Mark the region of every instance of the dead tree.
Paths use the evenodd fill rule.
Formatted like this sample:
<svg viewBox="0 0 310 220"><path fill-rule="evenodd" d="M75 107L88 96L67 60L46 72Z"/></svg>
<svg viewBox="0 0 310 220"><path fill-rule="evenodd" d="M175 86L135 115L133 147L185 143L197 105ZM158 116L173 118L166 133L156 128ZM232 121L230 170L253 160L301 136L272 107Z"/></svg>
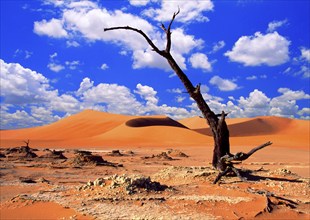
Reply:
<svg viewBox="0 0 310 220"><path fill-rule="evenodd" d="M194 99L203 116L207 121L212 131L214 142L214 149L212 163L213 167L221 171L219 178L227 173L231 170L235 172L238 176L240 175L233 166L232 162L227 162L227 158L235 157L230 152L229 132L228 127L226 123L225 118L228 114L223 111L219 114L215 114L209 107L203 97L200 90L200 84L194 86L187 76L182 70L177 63L171 54L171 27L173 22L180 11L179 9L173 16L167 29L164 24L161 24L161 27L166 34L166 45L165 49L161 50L157 47L147 35L141 30L128 26L122 26L106 28L105 27L104 31L120 30L127 30L131 31L136 32L144 37L144 38L155 52L166 59L170 66L177 75L182 82L188 93L190 97ZM226 157L226 159L222 159Z"/></svg>
<svg viewBox="0 0 310 220"><path fill-rule="evenodd" d="M26 146L28 149L30 141L29 139L26 141L22 141L26 144L25 148Z"/></svg>

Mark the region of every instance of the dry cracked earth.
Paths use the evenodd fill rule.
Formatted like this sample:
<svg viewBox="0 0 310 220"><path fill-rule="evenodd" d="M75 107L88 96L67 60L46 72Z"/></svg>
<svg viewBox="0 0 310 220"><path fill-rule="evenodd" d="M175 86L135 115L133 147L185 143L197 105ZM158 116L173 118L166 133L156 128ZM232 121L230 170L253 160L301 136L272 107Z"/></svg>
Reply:
<svg viewBox="0 0 310 220"><path fill-rule="evenodd" d="M1 196L1 219L14 219L14 213L22 213L25 218L31 219L31 216L38 216L42 219L50 219L52 215L48 210L50 206L57 204L65 210L73 211L67 215L59 213L57 219L255 219L310 219L309 178L302 177L290 170L288 164L259 162L250 162L239 165L248 181L242 183L239 178L232 175L224 177L216 185L212 184L218 173L208 164L178 149L151 149L136 148L121 150L111 150L99 151L34 149L25 146L14 148L1 148L0 154ZM46 204L44 213L40 216L34 208L33 213L24 211L28 207L35 207L38 204Z"/></svg>

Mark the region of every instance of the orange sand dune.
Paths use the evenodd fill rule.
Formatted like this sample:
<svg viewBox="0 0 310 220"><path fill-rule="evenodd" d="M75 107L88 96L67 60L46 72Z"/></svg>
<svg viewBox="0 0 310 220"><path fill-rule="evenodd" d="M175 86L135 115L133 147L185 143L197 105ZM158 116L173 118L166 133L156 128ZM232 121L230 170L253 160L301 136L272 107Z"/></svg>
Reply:
<svg viewBox="0 0 310 220"><path fill-rule="evenodd" d="M209 137L190 130L180 123L165 116L129 116L106 113L91 110L87 110L78 114L71 116L49 125L26 129L0 131L1 137L1 146L13 146L17 144L21 145L23 140L31 139L31 146L52 147L68 147L91 146L97 147L108 146L117 146L121 145L126 146L161 146L171 144L175 146L181 144L182 146L187 145L196 145L201 142L205 143L212 139Z"/></svg>
<svg viewBox="0 0 310 220"><path fill-rule="evenodd" d="M231 119L227 118L227 123L229 127L231 137L243 136L247 136L268 135L278 133L282 133L291 129L295 129L296 126L302 128L301 131L308 126L308 122L306 121L283 118L271 116L265 116L261 117L253 118ZM192 129L203 134L212 135L211 131L209 127L206 123L205 119L197 117L192 118L180 120L180 122ZM296 130L293 131L296 133Z"/></svg>
<svg viewBox="0 0 310 220"><path fill-rule="evenodd" d="M48 147L79 147L132 146L162 146L166 147L179 146L212 146L212 139L210 130L204 118L196 117L176 121L165 116L130 116L113 114L89 110L77 114L63 119L57 122L44 126L26 129L0 131L1 143L1 147L17 146L21 145L23 140L31 139L31 146ZM231 137L231 143L238 146L249 145L256 145L270 140L277 146L308 149L309 145L309 133L310 126L309 121L275 117L265 117L234 119L227 119Z"/></svg>
<svg viewBox="0 0 310 220"><path fill-rule="evenodd" d="M244 146L245 145L257 145L267 141L271 141L275 144L272 146L277 146L297 148L309 150L310 142L310 121L306 120L291 119L272 116L260 116L262 117L250 118L227 118L227 123L229 128L231 139L232 145ZM204 118L196 117L180 120L178 121L183 124L189 128L202 134L210 136L212 135L211 131Z"/></svg>

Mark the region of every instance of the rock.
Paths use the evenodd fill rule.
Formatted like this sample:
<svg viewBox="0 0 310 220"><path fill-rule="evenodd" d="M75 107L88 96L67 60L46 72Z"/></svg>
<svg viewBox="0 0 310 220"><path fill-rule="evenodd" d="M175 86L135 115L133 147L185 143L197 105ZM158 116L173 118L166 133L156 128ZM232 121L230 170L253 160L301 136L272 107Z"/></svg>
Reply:
<svg viewBox="0 0 310 220"><path fill-rule="evenodd" d="M162 185L158 182L153 182L150 177L146 177L141 175L133 175L129 176L125 174L124 174L120 176L119 175L115 175L110 178L112 180L111 184L109 188L113 189L118 187L122 187L125 188L126 193L129 194L133 194L137 192L139 190L143 189L147 191L163 191L169 187L165 185Z"/></svg>
<svg viewBox="0 0 310 220"><path fill-rule="evenodd" d="M45 150L47 151L47 153L39 157L39 158L54 159L68 159L63 155L63 151L59 151L51 150L53 151L49 150Z"/></svg>
<svg viewBox="0 0 310 220"><path fill-rule="evenodd" d="M46 178L41 177L41 178L37 180L37 182L50 184L50 181L45 179Z"/></svg>
<svg viewBox="0 0 310 220"><path fill-rule="evenodd" d="M30 147L26 146L22 146L20 147L10 148L5 151L5 153L7 156L9 160L21 160L33 158L36 158L37 156Z"/></svg>
<svg viewBox="0 0 310 220"><path fill-rule="evenodd" d="M89 180L86 185L89 186L93 186L95 184L93 182Z"/></svg>
<svg viewBox="0 0 310 220"><path fill-rule="evenodd" d="M179 150L169 149L167 152L167 154L171 155L169 156L178 157L189 157L189 156Z"/></svg>
<svg viewBox="0 0 310 220"><path fill-rule="evenodd" d="M88 153L86 154L82 153L78 153L74 159L73 158L73 163L79 165L88 165L86 164L92 165L90 164L96 165L100 165L108 163L100 156L98 155L93 155Z"/></svg>
<svg viewBox="0 0 310 220"><path fill-rule="evenodd" d="M142 159L152 159L167 160L173 160L173 158L169 156L168 155L166 152L162 152L162 153L155 155L150 156L142 157Z"/></svg>
<svg viewBox="0 0 310 220"><path fill-rule="evenodd" d="M112 156L124 156L122 153L121 154L119 150L112 150L112 152L107 155Z"/></svg>
<svg viewBox="0 0 310 220"><path fill-rule="evenodd" d="M101 186L105 185L105 182L103 178L98 178L93 182L94 186Z"/></svg>

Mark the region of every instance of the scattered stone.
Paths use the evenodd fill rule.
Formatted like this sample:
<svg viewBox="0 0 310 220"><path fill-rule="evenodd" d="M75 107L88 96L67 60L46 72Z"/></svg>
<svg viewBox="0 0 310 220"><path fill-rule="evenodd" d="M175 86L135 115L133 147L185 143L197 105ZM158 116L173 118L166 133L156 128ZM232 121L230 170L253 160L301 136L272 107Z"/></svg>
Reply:
<svg viewBox="0 0 310 220"><path fill-rule="evenodd" d="M272 171L271 171L267 174L271 175L276 174L274 175L289 176L297 176L297 174L285 168L279 168L279 169Z"/></svg>
<svg viewBox="0 0 310 220"><path fill-rule="evenodd" d="M5 154L1 153L0 154L0 158L6 158Z"/></svg>
<svg viewBox="0 0 310 220"><path fill-rule="evenodd" d="M162 153L155 155L142 157L142 159L152 159L156 158L154 159L165 160L173 160L173 158L169 156L168 155L166 152L162 152Z"/></svg>
<svg viewBox="0 0 310 220"><path fill-rule="evenodd" d="M52 159L66 159L68 158L63 155L63 151L49 150L47 150L46 149L47 153L39 157L39 158Z"/></svg>
<svg viewBox="0 0 310 220"><path fill-rule="evenodd" d="M134 155L135 153L133 151L130 150L123 152L128 155Z"/></svg>
<svg viewBox="0 0 310 220"><path fill-rule="evenodd" d="M95 184L93 182L89 180L86 185L89 186L93 186Z"/></svg>
<svg viewBox="0 0 310 220"><path fill-rule="evenodd" d="M91 152L86 152L88 153L83 152L78 152L73 160L73 163L76 165L104 165L108 163L108 162L103 159L100 155L92 155Z"/></svg>
<svg viewBox="0 0 310 220"><path fill-rule="evenodd" d="M141 175L131 175L129 176L125 174L121 175L114 175L108 179L112 180L111 184L110 184L109 188L112 189L120 187L124 187L127 194L133 194L137 192L137 190L139 190L143 189L147 191L163 191L169 187L165 185L162 185L158 182L153 182L150 177L146 177Z"/></svg>
<svg viewBox="0 0 310 220"><path fill-rule="evenodd" d="M189 156L179 150L171 149L170 148L167 152L167 154L168 154L173 157L189 157Z"/></svg>
<svg viewBox="0 0 310 220"><path fill-rule="evenodd" d="M118 188L122 188L126 193L130 195L139 192L141 192L141 190L148 191L154 191L156 192L163 191L169 187L165 185L161 185L159 182L151 181L151 178L140 175L126 175L128 174L119 175L115 174L115 175L105 178L98 178L94 181L88 181L85 185L78 187L79 192L81 190L91 189L96 186L102 186L100 187L106 186L106 181L110 182L109 186L108 184L108 189L112 190Z"/></svg>
<svg viewBox="0 0 310 220"><path fill-rule="evenodd" d="M36 158L37 156L29 146L22 146L20 147L10 148L5 151L5 153L9 160L21 160L25 159Z"/></svg>
<svg viewBox="0 0 310 220"><path fill-rule="evenodd" d="M92 152L83 150L75 150L74 153L77 154L90 155L92 155Z"/></svg>
<svg viewBox="0 0 310 220"><path fill-rule="evenodd" d="M105 184L105 180L102 178L97 178L93 183L94 186L104 186Z"/></svg>
<svg viewBox="0 0 310 220"><path fill-rule="evenodd" d="M107 155L109 156L125 156L118 150L112 150L112 152Z"/></svg>
<svg viewBox="0 0 310 220"><path fill-rule="evenodd" d="M42 177L38 179L37 182L41 183L45 183L50 184L50 181L45 179L45 178Z"/></svg>

